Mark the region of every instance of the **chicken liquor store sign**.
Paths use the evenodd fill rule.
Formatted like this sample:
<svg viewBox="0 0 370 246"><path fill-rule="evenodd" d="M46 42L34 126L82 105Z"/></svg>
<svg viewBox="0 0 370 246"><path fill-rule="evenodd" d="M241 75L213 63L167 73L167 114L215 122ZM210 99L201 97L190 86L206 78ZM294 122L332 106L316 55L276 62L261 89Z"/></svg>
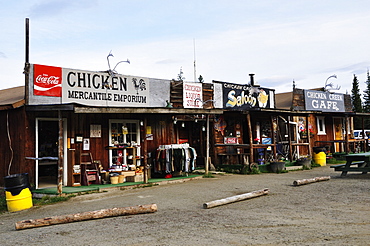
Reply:
<svg viewBox="0 0 370 246"><path fill-rule="evenodd" d="M33 80L34 84L33 91L34 95L52 97L61 97L61 103L77 103L90 106L106 106L121 107L123 106L134 107L149 106L149 79L140 77L127 76L116 74L112 76L105 72L95 72L55 67L34 64Z"/></svg>

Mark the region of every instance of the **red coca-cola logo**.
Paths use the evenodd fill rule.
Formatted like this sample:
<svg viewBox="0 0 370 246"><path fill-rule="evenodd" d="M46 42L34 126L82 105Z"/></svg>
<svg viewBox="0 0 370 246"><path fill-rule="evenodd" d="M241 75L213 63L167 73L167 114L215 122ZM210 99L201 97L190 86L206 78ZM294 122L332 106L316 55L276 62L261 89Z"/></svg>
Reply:
<svg viewBox="0 0 370 246"><path fill-rule="evenodd" d="M44 96L48 96L61 97L62 93L62 68L60 67L55 67L35 64L34 67L34 95Z"/></svg>
<svg viewBox="0 0 370 246"><path fill-rule="evenodd" d="M52 76L47 75L49 74L41 74L43 75L38 75L35 80L35 83L41 83L52 84L56 85L59 84L60 77Z"/></svg>

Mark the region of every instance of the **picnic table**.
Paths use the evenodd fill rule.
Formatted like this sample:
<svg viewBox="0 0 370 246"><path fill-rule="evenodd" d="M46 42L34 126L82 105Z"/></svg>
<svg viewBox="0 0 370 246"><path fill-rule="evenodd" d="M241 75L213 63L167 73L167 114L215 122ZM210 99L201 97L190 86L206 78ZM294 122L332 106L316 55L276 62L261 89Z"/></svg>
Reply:
<svg viewBox="0 0 370 246"><path fill-rule="evenodd" d="M346 160L345 164L334 165L330 167L335 169L335 171L340 171L342 172L341 176L346 176L348 172L361 172L365 174L370 171L370 152L364 152L366 153L361 153L351 154L345 155Z"/></svg>

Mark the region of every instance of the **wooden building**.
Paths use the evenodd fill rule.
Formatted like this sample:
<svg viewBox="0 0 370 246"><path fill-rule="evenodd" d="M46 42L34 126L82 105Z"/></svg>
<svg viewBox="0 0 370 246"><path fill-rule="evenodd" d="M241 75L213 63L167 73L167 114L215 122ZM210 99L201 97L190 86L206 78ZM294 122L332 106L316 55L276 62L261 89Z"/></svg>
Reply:
<svg viewBox="0 0 370 246"><path fill-rule="evenodd" d="M210 83L188 82L120 75L111 71L95 72L33 64L26 64L26 82L24 86L0 91L0 159L4 160L1 164L0 174L4 176L17 173L29 173L31 183L37 188L58 183L66 186L85 185L101 180L112 173L121 173L130 178L144 170L146 180L149 175L163 177L170 173L179 175L192 171L195 165L207 167L210 162L216 165L233 164L263 163L280 158L293 160L304 154L311 154L312 146L327 145L334 135L329 133L305 138L300 130L302 125L315 129L318 127L313 121L325 115L325 126L329 124L350 122L350 112L336 112L333 118L331 113L319 112L302 107L302 91L295 90L289 107L281 106L274 90L256 85L252 74L248 84L239 84L217 81ZM168 160L167 152L170 148L172 158ZM102 177L97 177L93 170L97 170ZM174 165L175 158L181 165ZM183 155L181 160L177 159L179 154Z"/></svg>
<svg viewBox="0 0 370 246"><path fill-rule="evenodd" d="M311 149L315 147L325 147L327 153L343 152L347 153L367 150L366 140L353 138L353 117L357 115L352 111L351 99L349 95L345 94L333 93L326 91L322 88L307 90L294 88L292 92L276 94L276 102L277 108L289 110L296 112L308 112L308 118L296 116L293 121L297 123L299 139L309 139Z"/></svg>
<svg viewBox="0 0 370 246"><path fill-rule="evenodd" d="M152 168L155 164L157 149L162 146L168 146L186 143L196 151L196 162L202 165L206 156L205 130L207 115L223 114L223 110L214 108L212 104L212 84L178 82L174 81L109 74L105 72L93 72L30 64L25 86L0 91L0 118L1 122L0 137L0 157L3 161L0 173L3 177L14 173L29 173L30 181L36 188L57 183L58 171L62 167L63 184L68 186L91 183L94 177L84 175L84 167L81 163L93 163L97 170L127 171L126 175L131 176L144 167Z"/></svg>

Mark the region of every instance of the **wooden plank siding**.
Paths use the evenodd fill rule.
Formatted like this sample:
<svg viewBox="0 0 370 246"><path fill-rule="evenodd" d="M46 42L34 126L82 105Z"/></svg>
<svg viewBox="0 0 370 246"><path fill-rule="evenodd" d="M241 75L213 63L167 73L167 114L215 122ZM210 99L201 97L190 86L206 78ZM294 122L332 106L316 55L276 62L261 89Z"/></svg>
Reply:
<svg viewBox="0 0 370 246"><path fill-rule="evenodd" d="M25 173L29 173L30 178L30 182L35 182L31 179L34 177L34 163L25 160L26 156L32 155L32 142L33 144L32 134L29 134L29 130L33 128L32 124L28 124L24 107L2 111L0 111L0 139L3 139L0 142L0 159L2 163L2 167L0 169L0 176L4 177L8 175L8 170L12 174ZM4 183L2 178L0 184ZM9 130L9 138L8 135L8 128ZM11 150L11 149L13 150L13 155Z"/></svg>

